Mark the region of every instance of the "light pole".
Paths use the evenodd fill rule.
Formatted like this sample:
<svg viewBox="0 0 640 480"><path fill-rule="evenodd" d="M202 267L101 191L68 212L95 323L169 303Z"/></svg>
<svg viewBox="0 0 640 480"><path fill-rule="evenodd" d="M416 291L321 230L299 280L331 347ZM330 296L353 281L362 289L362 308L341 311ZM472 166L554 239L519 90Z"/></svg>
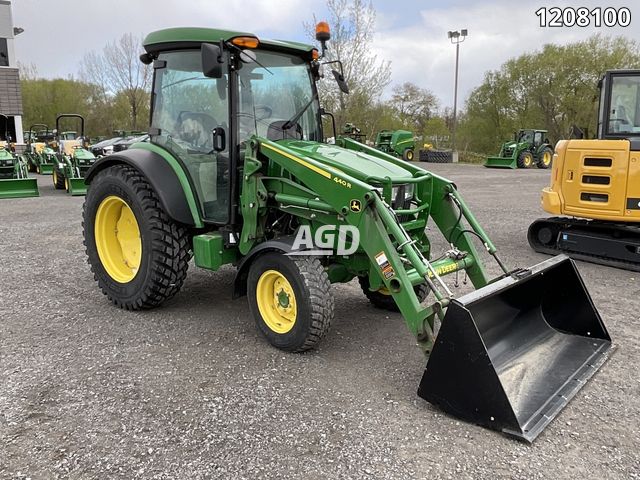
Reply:
<svg viewBox="0 0 640 480"><path fill-rule="evenodd" d="M453 117L452 136L452 150L456 152L456 135L457 113L457 102L458 80L459 51L459 44L464 41L468 34L468 29L463 29L460 31L448 31L448 37L452 44L456 44L456 55L455 72L454 95Z"/></svg>

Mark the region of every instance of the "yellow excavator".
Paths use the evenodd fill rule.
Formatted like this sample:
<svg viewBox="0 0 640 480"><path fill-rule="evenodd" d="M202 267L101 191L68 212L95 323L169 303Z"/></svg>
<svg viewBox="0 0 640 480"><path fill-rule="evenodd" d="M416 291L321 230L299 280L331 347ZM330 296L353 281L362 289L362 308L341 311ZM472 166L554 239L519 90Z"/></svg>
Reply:
<svg viewBox="0 0 640 480"><path fill-rule="evenodd" d="M599 84L600 92L597 139L587 140L583 139L561 140L556 144L551 175L551 185L542 190L542 208L548 213L559 216L536 220L529 228L528 239L531 246L536 251L550 254L565 253L576 259L640 272L640 70L612 70L605 73Z"/></svg>

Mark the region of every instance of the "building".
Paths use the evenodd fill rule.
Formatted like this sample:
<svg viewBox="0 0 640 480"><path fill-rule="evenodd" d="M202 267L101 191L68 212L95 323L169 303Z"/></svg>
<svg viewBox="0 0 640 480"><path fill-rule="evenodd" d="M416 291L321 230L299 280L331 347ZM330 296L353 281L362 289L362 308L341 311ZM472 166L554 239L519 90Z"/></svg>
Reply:
<svg viewBox="0 0 640 480"><path fill-rule="evenodd" d="M16 61L14 45L14 35L23 31L14 27L11 6L11 2L7 0L0 0L0 115L0 139L5 140L8 135L10 140L19 144L24 144L22 121L23 109L19 71Z"/></svg>

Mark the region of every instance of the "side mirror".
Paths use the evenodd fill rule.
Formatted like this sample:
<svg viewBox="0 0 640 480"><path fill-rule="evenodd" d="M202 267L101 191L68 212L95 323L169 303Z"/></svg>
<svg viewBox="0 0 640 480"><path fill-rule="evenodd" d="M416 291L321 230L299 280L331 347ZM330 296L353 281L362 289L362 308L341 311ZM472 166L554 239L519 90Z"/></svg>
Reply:
<svg viewBox="0 0 640 480"><path fill-rule="evenodd" d="M201 55L202 71L204 75L209 78L221 78L223 74L222 66L224 62L222 58L222 53L221 48L217 45L206 43L201 44Z"/></svg>
<svg viewBox="0 0 640 480"><path fill-rule="evenodd" d="M348 94L349 92L349 88L344 77L341 73L336 70L332 70L332 72L337 83L340 89L343 93Z"/></svg>

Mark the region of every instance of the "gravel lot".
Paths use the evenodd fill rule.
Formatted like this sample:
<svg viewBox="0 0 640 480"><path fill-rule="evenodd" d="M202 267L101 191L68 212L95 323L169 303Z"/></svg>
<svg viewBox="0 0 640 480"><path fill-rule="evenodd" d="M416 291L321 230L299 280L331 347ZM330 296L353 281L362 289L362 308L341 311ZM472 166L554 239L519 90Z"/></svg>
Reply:
<svg viewBox="0 0 640 480"><path fill-rule="evenodd" d="M112 307L98 289L86 264L81 232L81 199L54 192L50 177L39 177L41 198L0 200L0 478L33 479L175 478L182 479L229 478L454 478L459 479L500 478L640 478L640 319L640 282L636 273L583 263L578 266L618 349L600 371L531 446L444 415L415 394L426 363L399 316L371 307L355 282L333 289L336 299L336 322L319 350L303 355L285 354L268 346L255 328L245 299L231 301L232 267L213 273L191 268L182 292L161 308L147 312L125 312ZM503 171L467 165L429 165L432 170L453 179L510 266L528 266L547 258L529 249L525 232L530 222L540 216L539 191L548 181L548 171Z"/></svg>

